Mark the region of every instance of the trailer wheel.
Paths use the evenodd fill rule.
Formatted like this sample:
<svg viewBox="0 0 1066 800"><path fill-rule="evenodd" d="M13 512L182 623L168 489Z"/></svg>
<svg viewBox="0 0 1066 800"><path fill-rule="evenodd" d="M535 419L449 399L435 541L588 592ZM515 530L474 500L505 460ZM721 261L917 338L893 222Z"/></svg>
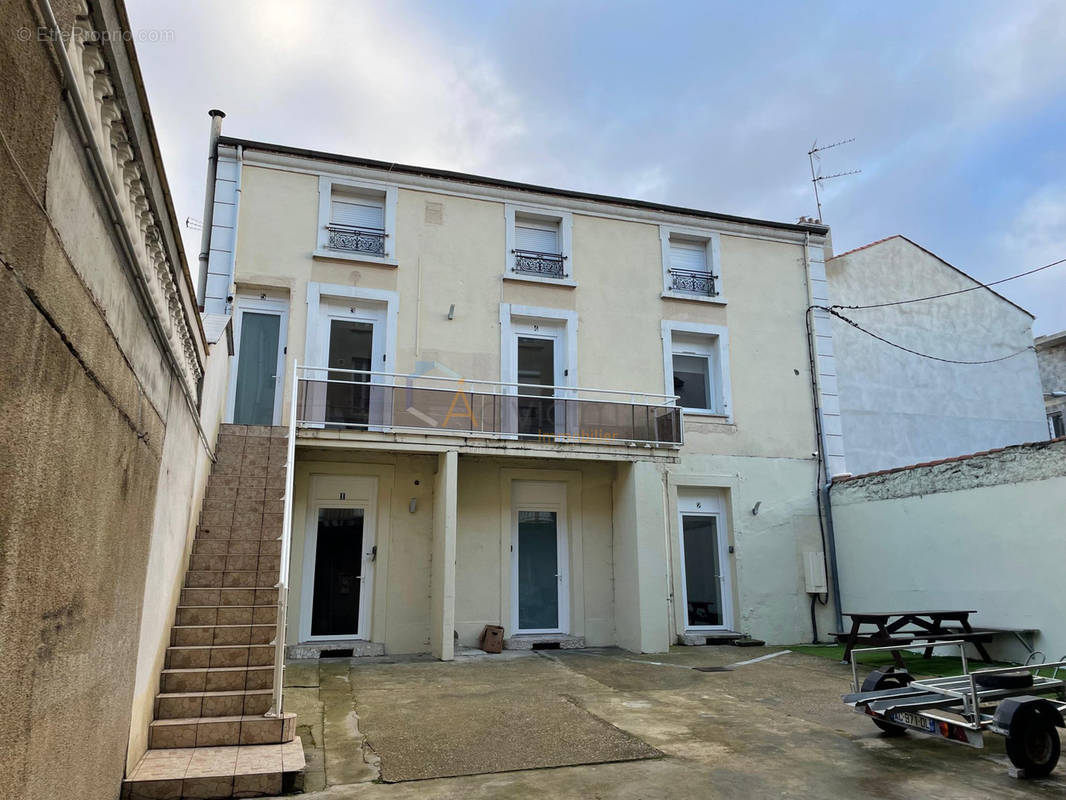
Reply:
<svg viewBox="0 0 1066 800"><path fill-rule="evenodd" d="M1053 721L1048 715L1035 713L1026 715L1027 719L1017 721L1022 723L1012 725L1011 732L1006 741L1006 750L1011 763L1024 772L1026 777L1039 778L1048 776L1055 767L1060 755L1060 740Z"/></svg>
<svg viewBox="0 0 1066 800"><path fill-rule="evenodd" d="M898 688L904 688L911 682L912 678L906 671L886 672L879 670L873 670L864 681L861 688L862 692L869 691ZM906 728L877 717L871 717L874 724L887 736L891 737L900 736L906 733Z"/></svg>

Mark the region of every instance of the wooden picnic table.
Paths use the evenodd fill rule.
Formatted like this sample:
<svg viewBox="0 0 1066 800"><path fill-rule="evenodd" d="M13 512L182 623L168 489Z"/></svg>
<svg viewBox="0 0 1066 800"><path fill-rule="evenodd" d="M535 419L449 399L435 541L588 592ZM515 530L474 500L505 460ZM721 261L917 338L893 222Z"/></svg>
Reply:
<svg viewBox="0 0 1066 800"><path fill-rule="evenodd" d="M972 642L984 661L992 661L982 642L983 631L974 631L969 622L969 616L977 612L973 610L923 610L917 611L873 612L847 612L842 615L851 618L852 624L849 632L836 637L845 643L844 662L849 662L852 649L858 644L869 644L875 646L901 645L901 649L915 639L945 639L958 638ZM898 667L905 667L899 651L892 651L893 658ZM930 647L924 650L924 657L929 659L934 649ZM873 626L875 631L863 631L862 626ZM950 628L944 623L955 623Z"/></svg>

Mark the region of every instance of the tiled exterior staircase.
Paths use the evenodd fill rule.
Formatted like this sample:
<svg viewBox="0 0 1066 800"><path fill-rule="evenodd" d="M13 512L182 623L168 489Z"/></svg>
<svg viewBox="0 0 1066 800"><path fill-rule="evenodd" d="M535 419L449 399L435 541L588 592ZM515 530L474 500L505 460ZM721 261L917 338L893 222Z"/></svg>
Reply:
<svg viewBox="0 0 1066 800"><path fill-rule="evenodd" d="M284 427L223 425L192 551L171 633L148 739L149 750L124 783L123 798L219 798L270 796L295 788L304 762L302 746L295 734L295 715L265 716L271 707L276 647L274 643L278 610L278 583L288 429Z"/></svg>

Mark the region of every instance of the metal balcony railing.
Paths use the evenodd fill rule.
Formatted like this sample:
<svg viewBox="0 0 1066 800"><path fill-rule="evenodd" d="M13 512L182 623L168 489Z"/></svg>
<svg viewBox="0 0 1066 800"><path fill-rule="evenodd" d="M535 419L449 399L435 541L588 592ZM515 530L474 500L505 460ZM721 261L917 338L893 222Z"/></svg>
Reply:
<svg viewBox="0 0 1066 800"><path fill-rule="evenodd" d="M715 275L711 272L670 267L669 271L671 278L671 290L685 292L713 297L717 294L715 282Z"/></svg>
<svg viewBox="0 0 1066 800"><path fill-rule="evenodd" d="M683 443L681 410L675 396L530 384L511 384L443 377L301 366L297 368L297 382L295 403L297 425L303 427L447 434L502 439L517 439L564 445L583 444L642 445L656 447L678 447Z"/></svg>
<svg viewBox="0 0 1066 800"><path fill-rule="evenodd" d="M328 233L327 247L331 249L381 256L385 255L385 242L386 234L384 229L372 228L364 228L334 224L325 226Z"/></svg>
<svg viewBox="0 0 1066 800"><path fill-rule="evenodd" d="M514 249L514 272L556 278L565 278L565 256L557 253L548 253L519 249Z"/></svg>

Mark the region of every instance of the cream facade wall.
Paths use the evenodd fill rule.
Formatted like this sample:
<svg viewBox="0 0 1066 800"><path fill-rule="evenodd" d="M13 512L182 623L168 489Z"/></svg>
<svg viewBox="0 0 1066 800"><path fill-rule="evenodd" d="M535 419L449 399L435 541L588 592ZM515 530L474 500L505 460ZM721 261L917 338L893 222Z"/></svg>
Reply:
<svg viewBox="0 0 1066 800"><path fill-rule="evenodd" d="M679 596L677 486L723 485L730 498L735 628L777 643L810 638L810 613L803 583L802 554L822 550L815 497L817 451L805 317L810 298L804 234L656 213L597 208L556 197L480 190L456 183L431 188L400 185L396 193L395 265L314 256L319 220L319 173L386 182L389 176L310 159L276 159L243 149L235 281L236 293L289 298L283 420L295 363L319 359L307 351L309 283L323 296L390 293L397 311L393 369L404 374L438 366L469 379L501 381L501 308L507 304L549 309L576 317L576 360L567 379L575 386L659 394L666 392L662 322L715 326L728 331L731 408L727 416L685 415L686 442L673 464L582 460L512 461L458 453L455 626L461 644L473 645L485 624L508 624L507 570L501 531L509 470L537 469L562 476L581 522L580 568L571 584L572 630L591 644L623 643L639 650L662 651L685 627L675 600ZM408 510L408 496L380 500L391 512L388 546L379 529L379 549L372 640L384 642L389 653L430 650L434 534L433 499L423 497L414 516ZM506 278L506 202L571 212L573 245L567 267L574 285L553 285ZM661 224L718 233L722 297L713 302L663 297ZM389 485L421 480L417 494L431 493L437 456L366 454L353 438L351 451L329 451L330 470L386 469ZM295 536L302 536L307 466L300 454L296 482ZM641 593L616 592L620 574L639 581ZM294 542L294 596L301 548L298 537ZM829 613L818 606L820 628L827 630ZM440 216L427 216L427 204L439 204ZM383 558L392 588L382 588ZM761 499L761 517L749 511Z"/></svg>

